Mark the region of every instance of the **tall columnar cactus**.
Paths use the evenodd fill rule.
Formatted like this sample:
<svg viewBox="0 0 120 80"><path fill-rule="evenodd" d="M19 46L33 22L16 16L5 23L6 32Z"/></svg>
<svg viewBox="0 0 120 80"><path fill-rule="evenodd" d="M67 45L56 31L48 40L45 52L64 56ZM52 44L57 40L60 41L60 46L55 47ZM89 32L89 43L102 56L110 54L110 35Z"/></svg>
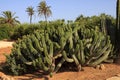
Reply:
<svg viewBox="0 0 120 80"><path fill-rule="evenodd" d="M106 19L105 15L101 15L101 29L104 34L107 34L107 30Z"/></svg>
<svg viewBox="0 0 120 80"><path fill-rule="evenodd" d="M13 46L12 52L11 54L7 56L7 69L14 74L17 75L28 72L30 70L28 69L36 70L41 69L41 70L49 72L50 74L55 73L61 68L62 64L66 62L71 63L75 63L78 70L79 71L83 68L81 67L86 65L89 66L95 66L99 64L105 60L109 58L109 54L111 53L112 47L108 36L106 35L105 35L97 30L89 29L83 26L80 26L76 24L71 23L71 24L58 27L49 27L44 30L38 31L38 30L34 32L34 33L30 35L24 36L22 40L18 40ZM58 59L59 57L59 61Z"/></svg>

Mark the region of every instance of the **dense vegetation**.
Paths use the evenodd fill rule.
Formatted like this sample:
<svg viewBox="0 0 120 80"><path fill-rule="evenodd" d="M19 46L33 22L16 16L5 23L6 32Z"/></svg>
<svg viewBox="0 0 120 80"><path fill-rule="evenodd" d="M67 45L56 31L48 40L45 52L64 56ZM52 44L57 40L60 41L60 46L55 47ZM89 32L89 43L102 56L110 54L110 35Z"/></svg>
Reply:
<svg viewBox="0 0 120 80"><path fill-rule="evenodd" d="M76 66L77 70L80 71L82 70L82 67L87 66L91 66L95 67L103 62L110 62L112 59L112 63L117 57L119 52L119 38L120 28L119 30L120 24L120 0L117 0L117 19L109 15L107 15L103 13L97 16L90 16L92 17L81 15L77 17L75 21L65 21L64 19L60 20L52 21L47 21L47 17L49 17L52 13L49 5L48 7L45 1L39 3L38 9L38 13L39 15L43 15L45 17L45 21L40 21L39 23L33 24L32 23L32 17L34 14L34 10L32 6L27 8L26 11L30 17L30 24L21 24L15 19L18 17L10 16L12 13L8 11L6 11L5 15L9 17L6 20L4 17L0 17L0 39L6 39L17 40L13 47L11 54L6 56L7 59L6 64L3 68L5 70L10 73L14 75L19 75L30 72L31 71L42 70L47 72L51 75L56 72L61 68L63 64L68 65L71 63Z"/></svg>
<svg viewBox="0 0 120 80"><path fill-rule="evenodd" d="M110 39L110 37L101 32L99 28L93 29L92 28L90 29L84 26L85 25L80 25L75 23L71 23L67 24L64 23L56 26L55 26L52 24L51 26L44 28L46 29L37 30L32 34L31 35L23 36L23 38L18 40L13 46L12 53L8 56L7 57L7 62L6 69L11 72L15 75L20 75L20 74L28 72L30 67L30 70L40 70L47 71L50 73L52 73L57 72L62 65L62 64L66 62L76 64L76 66L79 72L82 68L82 66L95 66L106 60L113 59L113 54L112 52L113 48Z"/></svg>

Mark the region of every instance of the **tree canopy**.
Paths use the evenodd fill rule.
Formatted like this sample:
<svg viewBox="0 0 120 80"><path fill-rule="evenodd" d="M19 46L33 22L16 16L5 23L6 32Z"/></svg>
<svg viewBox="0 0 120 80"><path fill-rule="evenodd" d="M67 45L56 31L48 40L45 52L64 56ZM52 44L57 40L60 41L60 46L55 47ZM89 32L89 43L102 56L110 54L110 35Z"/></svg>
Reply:
<svg viewBox="0 0 120 80"><path fill-rule="evenodd" d="M45 1L41 1L38 6L38 15L40 15L40 16L44 15L45 19L45 21L47 21L47 17L50 17L52 15L52 11L50 9L50 5L49 7Z"/></svg>
<svg viewBox="0 0 120 80"><path fill-rule="evenodd" d="M2 15L0 18L0 23L3 24L8 24L9 26L13 26L20 23L17 19L19 17L15 16L15 13L13 13L10 11L4 11L3 10Z"/></svg>

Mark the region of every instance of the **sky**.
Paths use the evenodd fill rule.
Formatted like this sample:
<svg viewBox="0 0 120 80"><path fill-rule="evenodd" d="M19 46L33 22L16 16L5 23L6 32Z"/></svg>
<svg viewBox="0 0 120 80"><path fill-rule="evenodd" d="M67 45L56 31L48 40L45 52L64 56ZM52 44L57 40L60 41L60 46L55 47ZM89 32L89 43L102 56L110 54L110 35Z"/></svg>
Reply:
<svg viewBox="0 0 120 80"><path fill-rule="evenodd" d="M47 19L50 20L55 20L60 19L71 20L75 20L79 15L84 14L82 15L87 16L100 15L101 13L105 13L110 15L114 17L116 17L116 0L46 0L47 5L50 6L51 6L52 16ZM30 22L29 21L29 17L26 11L26 8L30 6L33 6L36 12L34 16L33 17L32 23L33 22L37 22L45 19L43 18L45 17L38 16L37 9L38 4L43 0L0 0L0 15L3 11L7 11L7 10L17 13L14 15L19 17L18 20L22 23Z"/></svg>

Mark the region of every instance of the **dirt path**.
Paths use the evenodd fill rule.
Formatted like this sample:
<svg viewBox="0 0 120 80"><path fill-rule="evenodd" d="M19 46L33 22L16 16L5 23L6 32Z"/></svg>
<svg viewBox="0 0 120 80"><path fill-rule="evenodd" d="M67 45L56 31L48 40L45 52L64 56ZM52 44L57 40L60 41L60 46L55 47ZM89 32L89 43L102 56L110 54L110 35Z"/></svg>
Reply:
<svg viewBox="0 0 120 80"><path fill-rule="evenodd" d="M6 60L6 56L5 58L4 54L10 54L12 47L8 47L4 48L0 48L0 64L5 62Z"/></svg>
<svg viewBox="0 0 120 80"><path fill-rule="evenodd" d="M33 74L27 74L23 76L15 76L14 78L17 80L107 80L105 79L112 80L120 80L120 77L116 75L120 73L120 66L115 64L103 64L105 65L105 69L103 70L96 69L91 67L84 67L84 71L80 72L69 71L59 72L56 74L52 76L54 77L50 78L48 75L44 75L40 72L37 72ZM113 76L117 78L109 79L107 79L112 77L113 77Z"/></svg>
<svg viewBox="0 0 120 80"><path fill-rule="evenodd" d="M120 74L120 65L112 64L104 64L105 68L105 69L102 70L93 68L91 67L84 67L84 71L79 72L69 71L65 71L59 72L56 74L52 76L54 77L50 78L48 75L44 75L44 74L40 72L36 72L32 74L28 74L20 76L13 76L15 77L11 76L16 80L105 80L109 78L114 76L115 78L111 79L108 80L119 80L120 80L120 77L119 79L115 79L117 78L115 77L119 78L115 75ZM12 47L13 42L8 42L0 41L0 63L6 62L5 61L5 57L2 55L5 53L10 54Z"/></svg>
<svg viewBox="0 0 120 80"><path fill-rule="evenodd" d="M4 55L5 54L9 54L11 51L13 42L6 41L8 42L4 41L0 41L0 63L4 63L6 59Z"/></svg>

